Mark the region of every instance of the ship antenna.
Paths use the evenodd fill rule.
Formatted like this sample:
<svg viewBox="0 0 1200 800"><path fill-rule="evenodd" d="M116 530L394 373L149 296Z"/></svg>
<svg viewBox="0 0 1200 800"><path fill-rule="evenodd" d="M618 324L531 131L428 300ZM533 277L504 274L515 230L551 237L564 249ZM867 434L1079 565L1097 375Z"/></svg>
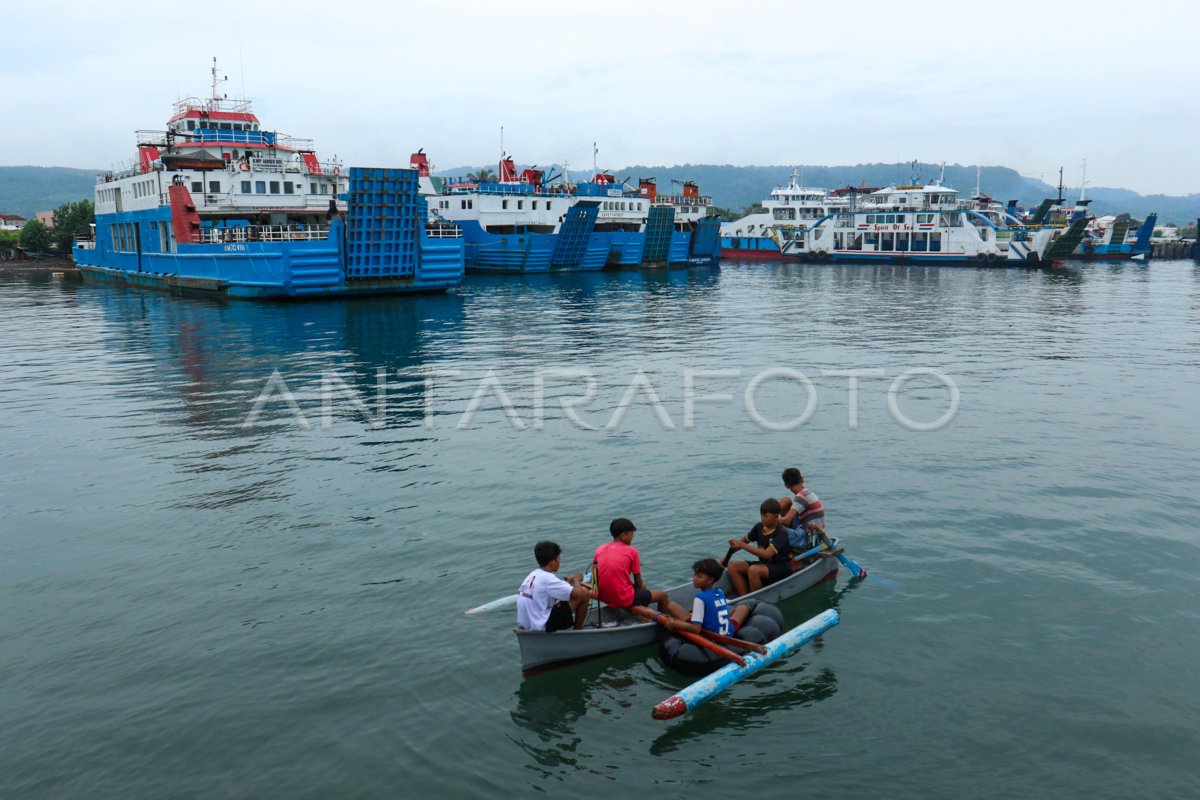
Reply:
<svg viewBox="0 0 1200 800"><path fill-rule="evenodd" d="M1062 202L1065 198L1064 197L1063 172L1063 168L1064 167L1060 166L1059 174L1058 193L1058 202Z"/></svg>
<svg viewBox="0 0 1200 800"><path fill-rule="evenodd" d="M1085 198L1086 187L1087 183L1086 180L1087 160L1083 158L1082 167L1082 171L1079 203L1082 205Z"/></svg>
<svg viewBox="0 0 1200 800"><path fill-rule="evenodd" d="M597 143L593 141L593 172L594 174L598 172L597 160L598 150Z"/></svg>
<svg viewBox="0 0 1200 800"><path fill-rule="evenodd" d="M223 76L218 80L217 58L213 56L213 62L211 70L212 80L212 86L210 102L210 110L216 109L219 99L217 93L217 89L220 84L228 80L227 76Z"/></svg>

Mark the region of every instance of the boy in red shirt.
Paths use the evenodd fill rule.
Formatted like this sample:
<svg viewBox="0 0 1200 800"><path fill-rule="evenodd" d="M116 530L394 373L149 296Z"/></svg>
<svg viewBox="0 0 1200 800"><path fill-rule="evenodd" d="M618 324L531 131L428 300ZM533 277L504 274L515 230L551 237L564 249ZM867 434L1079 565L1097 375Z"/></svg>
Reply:
<svg viewBox="0 0 1200 800"><path fill-rule="evenodd" d="M594 558L597 580L596 595L601 601L613 608L626 609L634 605L648 606L652 603L657 604L660 611L664 611L676 619L686 621L689 614L678 604L670 601L666 592L661 590L649 590L643 585L639 553L631 544L637 529L629 519L617 518L610 525L610 531L613 541L600 546L595 552Z"/></svg>

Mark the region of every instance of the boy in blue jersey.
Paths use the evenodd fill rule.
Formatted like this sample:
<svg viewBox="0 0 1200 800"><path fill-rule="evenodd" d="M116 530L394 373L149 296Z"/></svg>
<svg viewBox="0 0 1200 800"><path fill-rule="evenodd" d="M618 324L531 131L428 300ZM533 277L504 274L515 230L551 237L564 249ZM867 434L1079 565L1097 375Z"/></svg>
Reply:
<svg viewBox="0 0 1200 800"><path fill-rule="evenodd" d="M693 586L701 591L694 597L690 622L675 621L671 629L699 633L702 629L725 636L733 636L750 615L750 608L745 605L739 605L730 612L724 592L715 585L723 573L723 568L717 560L712 558L705 558L693 563Z"/></svg>

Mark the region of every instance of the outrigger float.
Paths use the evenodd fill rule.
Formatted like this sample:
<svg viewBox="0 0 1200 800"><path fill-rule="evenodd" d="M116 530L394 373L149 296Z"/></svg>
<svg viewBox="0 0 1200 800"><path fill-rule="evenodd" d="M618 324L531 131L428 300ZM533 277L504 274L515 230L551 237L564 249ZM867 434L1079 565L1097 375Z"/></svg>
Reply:
<svg viewBox="0 0 1200 800"><path fill-rule="evenodd" d="M656 705L652 711L653 718L663 720L681 716L735 683L789 654L838 623L840 614L834 609L829 609L767 643L765 654L749 653L744 657L744 665L732 663L697 681Z"/></svg>

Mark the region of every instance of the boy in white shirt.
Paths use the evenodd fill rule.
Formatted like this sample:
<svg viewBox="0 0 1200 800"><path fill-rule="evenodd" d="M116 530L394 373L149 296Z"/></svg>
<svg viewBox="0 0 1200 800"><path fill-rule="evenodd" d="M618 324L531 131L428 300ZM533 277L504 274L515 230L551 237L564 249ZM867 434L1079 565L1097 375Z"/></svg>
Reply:
<svg viewBox="0 0 1200 800"><path fill-rule="evenodd" d="M519 627L529 630L543 630L551 632L572 627L578 629L582 628L590 601L594 596L591 588L584 584L582 574L576 573L564 581L553 574L559 569L561 560L561 547L554 542L542 541L535 546L534 552L539 568L530 573L523 582L518 593L517 613Z"/></svg>

